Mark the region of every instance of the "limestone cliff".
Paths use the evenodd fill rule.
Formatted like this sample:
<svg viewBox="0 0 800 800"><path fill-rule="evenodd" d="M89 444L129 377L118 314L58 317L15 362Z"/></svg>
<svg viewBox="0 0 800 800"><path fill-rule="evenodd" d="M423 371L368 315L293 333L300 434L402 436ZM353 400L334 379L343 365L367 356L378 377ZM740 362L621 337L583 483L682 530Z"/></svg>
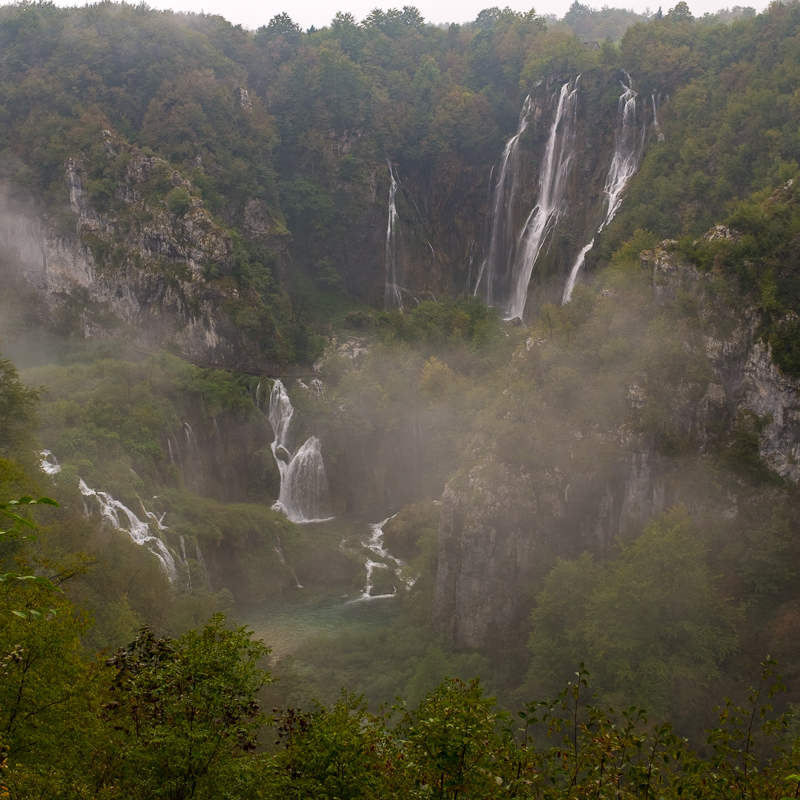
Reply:
<svg viewBox="0 0 800 800"><path fill-rule="evenodd" d="M0 246L5 274L16 272L39 295L42 321L59 326L62 331L89 337L123 336L143 349L170 348L200 365L273 372L278 368L242 330L229 313L231 308L258 307L261 302L253 289L242 288L234 278L234 246L230 233L213 219L192 185L162 159L147 154L110 131L102 131L101 138L90 151L66 160L64 177L72 220L59 228L45 217L10 207L0 218ZM246 205L245 231L280 250L282 233L256 199Z"/></svg>
<svg viewBox="0 0 800 800"><path fill-rule="evenodd" d="M666 241L652 252L643 253L643 266L653 270L653 289L656 300L661 304L673 303L681 294L695 298L706 324L694 345L704 352L716 376L695 412L697 418L692 424L698 431L703 445L708 442L707 429L714 423L731 426L744 414L753 415L759 426L758 449L766 464L780 476L796 483L800 481L800 381L785 376L772 361L768 347L757 335L759 319L755 309L742 308L729 294L717 291L715 273L702 273L675 250L675 242ZM717 225L707 236L733 238L739 234Z"/></svg>
<svg viewBox="0 0 800 800"><path fill-rule="evenodd" d="M642 266L652 274L651 293L657 310L685 306L690 310L671 317L675 344L656 369L629 373L625 384L614 390L619 400L624 391L627 412L619 401L604 424L581 424L567 414L572 398L553 409L551 395L526 413L521 400L498 405L499 431L496 438L477 436L468 460L472 464L450 481L443 495L439 542L439 561L432 615L433 624L462 647L485 648L495 639L521 634L533 600L531 587L547 573L557 557L573 558L588 549L601 559L616 536L634 536L648 520L678 501L699 517L733 518L750 490L735 476L722 480L704 472L712 460L721 470L736 444L736 431L743 431L767 470L797 484L800 479L800 383L783 375L772 362L767 346L757 338L757 316L734 291L723 291L718 276L698 270L676 251L674 243L666 242L642 256ZM518 353L518 369L534 371L533 391L550 380L547 361L531 361L531 353ZM610 402L595 377L589 387L598 406ZM595 302L598 315L611 299L601 296ZM517 392L512 371L507 396ZM530 340L526 349L534 353L540 343ZM514 428L516 415L523 425Z"/></svg>

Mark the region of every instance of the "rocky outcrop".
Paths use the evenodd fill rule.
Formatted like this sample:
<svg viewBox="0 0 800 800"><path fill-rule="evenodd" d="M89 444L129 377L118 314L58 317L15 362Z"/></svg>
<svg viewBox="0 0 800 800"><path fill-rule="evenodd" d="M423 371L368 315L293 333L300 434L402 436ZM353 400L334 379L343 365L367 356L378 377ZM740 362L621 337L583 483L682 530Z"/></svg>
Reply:
<svg viewBox="0 0 800 800"><path fill-rule="evenodd" d="M109 131L103 131L101 141L90 154L71 158L65 164L65 180L75 226L58 232L45 220L10 209L0 217L0 244L5 272L16 271L41 299L41 317L86 337L124 336L143 349L169 347L198 364L273 373L278 367L264 359L257 344L248 340L225 311L232 304L257 305L258 301L229 277L234 267L233 244L226 230L217 225L190 184L161 159L143 153ZM269 239L278 225L268 223L268 214L256 202L248 204L246 219L259 235ZM111 184L94 177L100 161L103 173L117 176ZM101 202L93 202L92 193L105 192Z"/></svg>
<svg viewBox="0 0 800 800"><path fill-rule="evenodd" d="M540 578L557 557L577 557L584 549L603 554L619 534L639 527L673 501L664 479L671 465L657 456L645 438L631 437L623 430L616 443L621 447L617 461L597 469L551 470L536 474L517 470L492 458L485 459L470 471L465 481L458 478L450 482L443 495L438 544L438 568L432 612L432 624L460 647L480 649L520 632L530 608L529 586L536 575Z"/></svg>
<svg viewBox="0 0 800 800"><path fill-rule="evenodd" d="M669 386L665 410L682 441L683 455L667 457L637 425L655 396L663 376L637 372L626 388L630 420L616 428L561 431L555 441L564 452L546 456L557 467L530 469L501 462L493 443L479 442L471 458L473 466L450 481L444 493L439 534L438 569L432 613L433 624L461 647L482 649L505 637L521 635L532 603L531 586L541 580L558 557L574 558L586 549L602 557L616 537L635 535L649 520L677 502L685 502L691 513L719 518L734 518L738 512L737 483L724 487L713 481L695 481L690 464L702 471L705 457L725 450L730 434L742 420L756 421L759 454L768 467L786 480L800 482L800 383L783 375L771 360L767 346L757 338L757 316L753 310L735 306L730 293L721 291L717 275L700 271L679 254L670 241L642 255L642 265L652 271L652 294L659 305L686 304L693 321L681 330L683 354L699 366ZM709 235L731 237L736 233L717 227ZM592 455L604 448L603 463ZM528 354L537 344L530 339L525 350Z"/></svg>
<svg viewBox="0 0 800 800"><path fill-rule="evenodd" d="M757 337L758 315L754 309L736 308L730 304L727 293L714 292L714 272L703 273L675 250L675 242L665 241L654 250L642 254L643 267L653 270L653 292L657 302L662 305L675 301L681 292L698 302L700 316L704 322L699 338L693 345L703 351L715 375L700 403L695 405L692 428L702 448L712 441L708 430L723 423L729 428L744 411L755 415L760 424L759 451L766 464L780 476L796 483L800 481L800 381L785 376L772 361L768 346ZM740 234L722 226L715 226L704 238L738 240Z"/></svg>

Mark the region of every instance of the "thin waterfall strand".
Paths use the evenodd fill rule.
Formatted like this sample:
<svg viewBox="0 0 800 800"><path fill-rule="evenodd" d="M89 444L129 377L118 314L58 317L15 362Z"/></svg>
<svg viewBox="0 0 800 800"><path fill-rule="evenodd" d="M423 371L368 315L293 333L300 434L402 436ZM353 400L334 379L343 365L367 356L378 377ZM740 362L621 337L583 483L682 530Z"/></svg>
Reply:
<svg viewBox="0 0 800 800"><path fill-rule="evenodd" d="M587 254L593 245L596 237L611 221L618 211L622 201L623 192L631 178L637 171L645 139L637 134L636 113L636 102L637 94L632 88L632 81L629 75L624 72L627 83L620 81L623 91L618 101L618 118L615 134L615 145L611 163L604 187L607 202L605 215L593 239L580 253L569 274L562 298L563 303L569 302L580 270ZM646 126L642 125L642 133L646 132Z"/></svg>
<svg viewBox="0 0 800 800"><path fill-rule="evenodd" d="M403 309L401 284L402 280L402 269L400 248L402 235L399 226L399 218L396 208L396 196L398 185L391 161L387 161L390 178L390 185L387 229L385 247L386 280L385 285L385 307L389 309L395 307L401 310Z"/></svg>

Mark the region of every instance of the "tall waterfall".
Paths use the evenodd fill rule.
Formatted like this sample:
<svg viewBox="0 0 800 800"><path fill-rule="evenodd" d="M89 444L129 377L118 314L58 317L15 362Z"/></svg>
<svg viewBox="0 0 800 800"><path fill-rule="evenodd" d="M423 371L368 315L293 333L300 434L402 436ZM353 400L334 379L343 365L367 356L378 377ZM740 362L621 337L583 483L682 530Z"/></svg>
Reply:
<svg viewBox="0 0 800 800"><path fill-rule="evenodd" d="M507 142L491 203L491 230L488 254L480 272L476 294L479 290L489 303L501 309L507 320L523 317L531 275L545 243L564 211L564 195L575 151L574 147L578 76L563 85L559 93L557 107L540 170L539 187L536 203L519 232L514 231L513 216L513 201L517 191L518 142L528 125L531 108L530 95L526 100L521 113L517 133Z"/></svg>
<svg viewBox="0 0 800 800"><path fill-rule="evenodd" d="M488 253L480 269L475 288L475 295L481 291L488 305L497 305L505 303L507 288L510 284L516 237L513 228L514 201L518 192L518 178L519 142L528 125L531 108L531 96L528 94L523 105L516 134L509 139L505 146L497 179L491 195L490 213L491 227Z"/></svg>
<svg viewBox="0 0 800 800"><path fill-rule="evenodd" d="M289 430L294 411L285 388L280 380L276 380L271 391L268 418L275 436L271 448L281 477L279 497L273 508L283 513L291 520L298 523L312 522L330 518L328 485L318 437L313 436L306 440L296 452L292 450Z"/></svg>
<svg viewBox="0 0 800 800"><path fill-rule="evenodd" d="M624 72L627 83L620 81L623 91L618 100L618 117L615 132L615 144L612 159L605 183L604 190L607 202L605 215L595 235L590 242L579 254L569 274L563 294L562 303L569 302L580 270L587 254L592 247L596 237L611 221L619 209L625 187L637 170L645 141L646 125L641 125L641 135L637 132L636 115L636 102L637 94L632 88L632 81L628 73Z"/></svg>
<svg viewBox="0 0 800 800"><path fill-rule="evenodd" d="M84 481L79 479L79 489L84 497L94 499L98 504L102 518L111 524L117 530L125 531L136 545L144 546L157 557L170 582L174 583L177 579L178 575L174 557L161 538L152 534L149 524L141 519L131 510L107 493L90 489ZM163 526L163 518L145 510L145 515L153 521L159 531L167 529Z"/></svg>
<svg viewBox="0 0 800 800"><path fill-rule="evenodd" d="M548 236L563 213L564 194L574 154L575 124L579 75L562 86L556 115L551 128L539 185L539 193L536 205L529 215L522 233L520 250L515 267L515 283L506 319L522 318L526 304L529 281L534 267Z"/></svg>
<svg viewBox="0 0 800 800"><path fill-rule="evenodd" d="M387 229L385 247L386 276L385 289L385 308L397 307L402 310L403 306L401 293L402 273L402 235L399 225L399 218L396 208L396 196L398 185L391 161L387 161L390 178L390 185Z"/></svg>

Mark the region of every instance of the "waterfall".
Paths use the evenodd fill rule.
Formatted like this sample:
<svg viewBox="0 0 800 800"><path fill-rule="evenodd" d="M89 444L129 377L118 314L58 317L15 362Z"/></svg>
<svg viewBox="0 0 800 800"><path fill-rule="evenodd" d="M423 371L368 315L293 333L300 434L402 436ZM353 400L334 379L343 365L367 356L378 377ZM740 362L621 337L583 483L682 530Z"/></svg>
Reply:
<svg viewBox="0 0 800 800"><path fill-rule="evenodd" d="M356 600L365 600L382 599L394 597L397 592L396 585L391 593L373 595L372 577L376 569L393 569L395 577L404 583L406 590L410 590L417 580L417 576L405 577L400 573L400 569L404 566L404 562L392 555L384 546L384 533L383 528L396 514L378 523L370 524L370 537L362 544L370 553L365 560L366 584L360 595ZM373 556L377 556L381 561L374 560Z"/></svg>
<svg viewBox="0 0 800 800"><path fill-rule="evenodd" d="M387 160L390 178L390 185L387 227L385 249L386 274L385 293L385 305L387 309L394 307L402 310L403 306L401 293L402 269L402 234L399 227L399 218L396 208L396 194L398 186L392 163Z"/></svg>
<svg viewBox="0 0 800 800"><path fill-rule="evenodd" d="M282 549L282 544L280 538L280 536L276 535L277 542L277 546L274 548L278 556L280 561L291 573L295 581L296 588L303 589L304 587L299 581L295 572L294 568L290 565L286 559Z"/></svg>
<svg viewBox="0 0 800 800"><path fill-rule="evenodd" d="M180 541L182 560L185 565L187 565L187 588L192 589L191 576L191 571L188 567L188 560L186 552L185 541L185 537L182 533L180 536Z"/></svg>
<svg viewBox="0 0 800 800"><path fill-rule="evenodd" d="M274 440L271 447L281 477L279 497L273 508L283 513L291 520L298 523L313 522L330 518L327 480L318 437L312 436L293 454L289 435L289 429L294 411L285 388L280 380L276 380L271 391L268 418L274 432Z"/></svg>
<svg viewBox="0 0 800 800"><path fill-rule="evenodd" d="M82 495L87 498L93 498L98 504L102 518L111 524L115 529L126 532L134 543L145 547L157 557L163 569L172 584L176 581L178 576L174 557L162 540L157 536L153 535L147 522L143 521L132 511L119 501L115 499L108 493L91 489L84 481L79 479L79 488ZM159 530L167 530L163 525L163 514L160 519L152 512L145 511L146 515L154 520Z"/></svg>
<svg viewBox="0 0 800 800"><path fill-rule="evenodd" d="M525 100L520 114L517 132L507 142L503 152L498 177L490 198L490 233L488 253L480 268L475 288L475 295L481 292L488 305L498 305L504 302L513 262L515 239L513 225L514 201L518 191L518 153L520 139L527 128L531 109L531 98L530 93Z"/></svg>
<svg viewBox="0 0 800 800"><path fill-rule="evenodd" d="M203 484L203 475L202 464L199 446L195 435L191 426L188 422L183 422L184 434L186 442L186 460L185 458L186 469L184 475L183 464L181 466L182 477L194 490L199 491Z"/></svg>
<svg viewBox="0 0 800 800"><path fill-rule="evenodd" d="M636 102L637 94L632 88L632 81L628 73L624 72L627 83L620 81L623 91L618 100L618 110L614 149L604 188L607 201L605 215L593 239L580 253L569 274L562 298L563 303L569 302L577 277L586 255L593 245L596 237L611 221L620 207L624 190L637 169L645 141L646 126L642 124L642 136L637 135L636 116Z"/></svg>
<svg viewBox="0 0 800 800"><path fill-rule="evenodd" d="M527 300L528 288L532 272L547 239L563 213L564 194L574 155L575 124L579 76L563 85L560 92L556 114L552 124L541 170L537 202L527 219L520 235L513 266L513 278L509 300L505 306L507 320L522 318Z"/></svg>
<svg viewBox="0 0 800 800"><path fill-rule="evenodd" d="M206 588L210 590L211 586L210 578L207 566L201 550L198 543L196 546L196 559L203 569L203 573L205 581Z"/></svg>
<svg viewBox="0 0 800 800"><path fill-rule="evenodd" d="M39 464L42 471L49 475L53 475L58 474L61 470L61 466L59 465L57 460L51 451L45 449L40 452L41 458Z"/></svg>
<svg viewBox="0 0 800 800"><path fill-rule="evenodd" d="M653 115L653 126L656 133L657 142L663 142L665 139L664 135L661 131L658 119L658 105L660 104L661 94L652 93L651 95Z"/></svg>

